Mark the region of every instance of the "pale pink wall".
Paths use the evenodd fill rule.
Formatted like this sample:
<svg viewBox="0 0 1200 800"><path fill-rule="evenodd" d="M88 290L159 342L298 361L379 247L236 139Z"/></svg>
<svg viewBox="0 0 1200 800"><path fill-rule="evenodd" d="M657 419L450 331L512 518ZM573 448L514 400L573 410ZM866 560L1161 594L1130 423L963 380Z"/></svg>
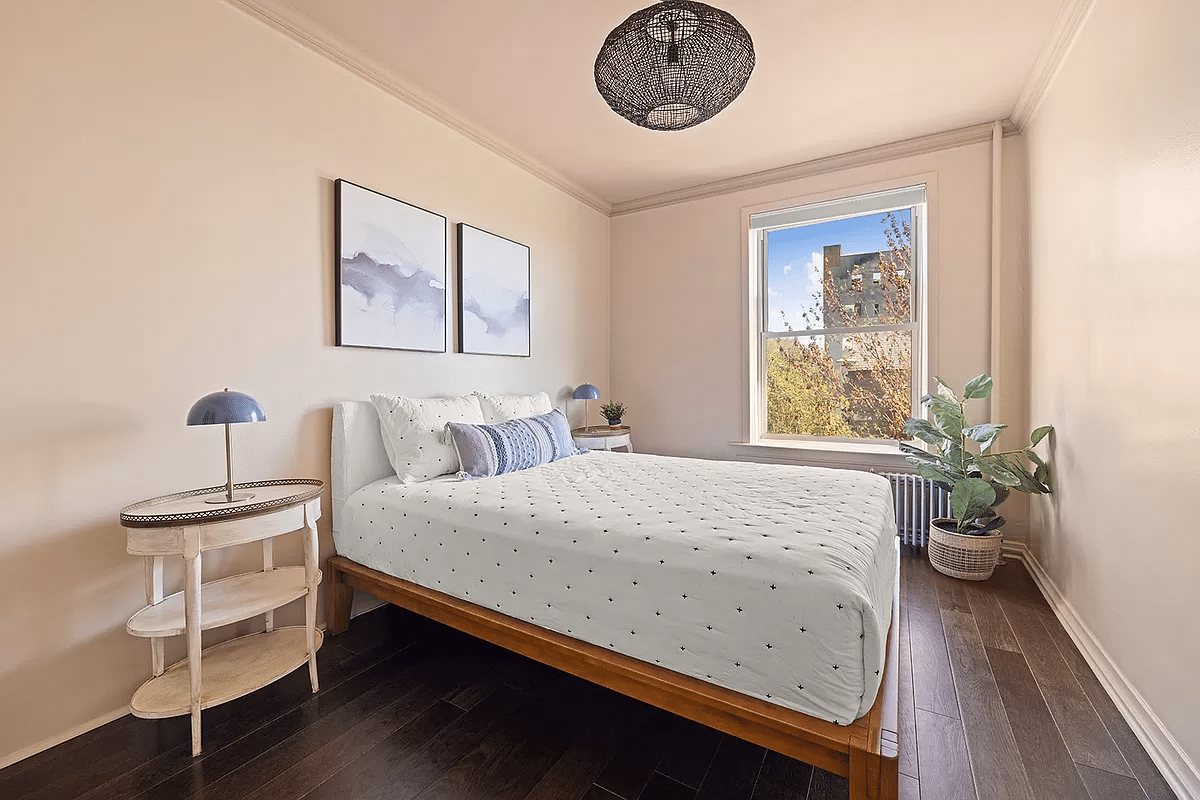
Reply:
<svg viewBox="0 0 1200 800"><path fill-rule="evenodd" d="M435 396L472 390L547 391L561 401L569 388L587 379L608 389L608 219L218 0L63 0L5 3L0 36L0 165L5 198L0 216L0 360L5 378L0 396L0 741L0 764L122 710L150 669L148 645L125 634L124 621L143 604L142 563L126 554L117 510L144 497L222 481L223 452L220 432L182 424L191 402L226 385L253 394L267 409L268 423L235 428L236 473L246 479L302 475L328 478L331 403L377 391ZM533 357L524 359L333 348L332 180L340 176L531 245ZM205 569L208 576L254 566L253 551L216 554ZM282 563L300 558L297 542L287 542L276 557ZM324 553L330 552L327 516L321 523Z"/></svg>
<svg viewBox="0 0 1200 800"><path fill-rule="evenodd" d="M1028 130L1031 238L1030 417L1055 424L1056 495L1051 502L1035 504L1034 553L1109 656L1194 761L1200 761L1200 693L1195 666L1200 660L1200 538L1192 502L1200 493L1200 433L1197 323L1200 288L1196 278L1200 227L1200 6L1193 0L1103 0L1097 4Z"/></svg>

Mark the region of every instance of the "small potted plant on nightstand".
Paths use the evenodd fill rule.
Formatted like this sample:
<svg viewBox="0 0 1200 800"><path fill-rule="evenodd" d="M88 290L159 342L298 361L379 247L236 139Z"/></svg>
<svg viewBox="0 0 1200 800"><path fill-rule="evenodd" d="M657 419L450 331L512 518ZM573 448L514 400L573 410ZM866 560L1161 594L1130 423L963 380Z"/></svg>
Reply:
<svg viewBox="0 0 1200 800"><path fill-rule="evenodd" d="M602 405L600 409L602 414L606 419L611 427L621 425L623 416L627 411L626 407L623 403L616 401L612 401Z"/></svg>
<svg viewBox="0 0 1200 800"><path fill-rule="evenodd" d="M961 401L945 383L937 378L938 394L924 396L920 402L930 410L930 420L908 419L905 432L931 446L934 453L903 442L900 446L920 475L944 486L950 493L951 518L930 520L928 555L931 563L941 573L966 580L987 580L999 557L1004 519L995 509L1015 490L1037 495L1051 492L1049 467L1032 449L1053 430L1051 425L1034 429L1027 448L1001 452L990 451L1006 425L991 423L968 426L965 419L965 405L968 400L988 398L993 390L993 380L984 373L967 382Z"/></svg>

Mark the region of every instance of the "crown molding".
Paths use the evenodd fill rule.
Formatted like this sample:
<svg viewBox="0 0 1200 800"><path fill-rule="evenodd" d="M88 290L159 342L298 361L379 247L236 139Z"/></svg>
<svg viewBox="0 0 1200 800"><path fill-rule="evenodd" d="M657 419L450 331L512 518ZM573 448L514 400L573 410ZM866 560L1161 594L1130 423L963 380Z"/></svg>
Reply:
<svg viewBox="0 0 1200 800"><path fill-rule="evenodd" d="M613 204L611 211L613 217L769 185L930 153L942 150L992 140L993 122L970 126L776 168ZM1002 122L1006 136L1018 133L1018 129L1009 121Z"/></svg>
<svg viewBox="0 0 1200 800"><path fill-rule="evenodd" d="M242 11L314 52L323 56L467 138L606 216L611 213L611 204L575 183L553 168L487 132L450 109L445 103L422 91L364 52L342 39L308 16L277 0L224 0L231 6Z"/></svg>
<svg viewBox="0 0 1200 800"><path fill-rule="evenodd" d="M1065 0L1048 38L1010 116L1018 130L1023 130L1032 119L1062 66L1071 48L1095 5L1095 0Z"/></svg>

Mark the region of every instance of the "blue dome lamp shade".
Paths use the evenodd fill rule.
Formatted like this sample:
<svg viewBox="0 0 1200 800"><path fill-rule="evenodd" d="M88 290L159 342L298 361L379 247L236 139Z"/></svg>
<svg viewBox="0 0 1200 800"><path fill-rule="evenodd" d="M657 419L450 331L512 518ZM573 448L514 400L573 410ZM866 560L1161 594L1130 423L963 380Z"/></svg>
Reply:
<svg viewBox="0 0 1200 800"><path fill-rule="evenodd" d="M572 397L577 400L585 400L585 413L584 428L588 426L589 406L588 402L592 399L599 399L601 396L597 387L589 383L585 383L575 388Z"/></svg>
<svg viewBox="0 0 1200 800"><path fill-rule="evenodd" d="M225 493L209 496L204 502L214 504L225 504L245 501L254 498L254 493L235 493L232 472L230 424L266 421L265 411L256 400L246 394L226 389L224 391L211 393L197 400L188 412L187 426L221 424L225 426L226 464L227 479Z"/></svg>

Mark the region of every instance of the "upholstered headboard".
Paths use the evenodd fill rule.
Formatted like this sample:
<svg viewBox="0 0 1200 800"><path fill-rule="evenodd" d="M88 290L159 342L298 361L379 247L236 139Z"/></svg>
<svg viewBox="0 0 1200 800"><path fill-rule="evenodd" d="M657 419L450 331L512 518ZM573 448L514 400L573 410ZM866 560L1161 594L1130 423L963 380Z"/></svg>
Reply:
<svg viewBox="0 0 1200 800"><path fill-rule="evenodd" d="M379 425L379 419L373 403L369 401L346 401L335 404L333 417L331 466L332 528L339 532L345 501L358 489L395 473L385 451Z"/></svg>

